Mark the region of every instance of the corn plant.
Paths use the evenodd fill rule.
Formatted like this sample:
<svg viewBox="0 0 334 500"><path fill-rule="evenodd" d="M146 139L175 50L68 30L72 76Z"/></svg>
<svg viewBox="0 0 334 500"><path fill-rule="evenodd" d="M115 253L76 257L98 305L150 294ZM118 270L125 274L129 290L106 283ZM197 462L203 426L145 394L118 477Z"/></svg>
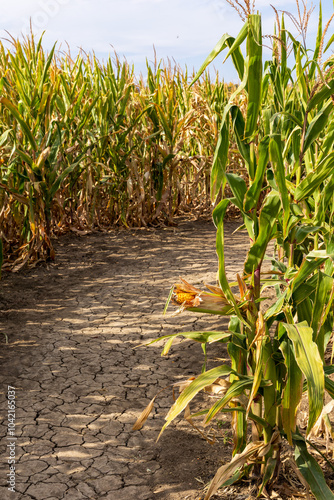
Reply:
<svg viewBox="0 0 334 500"><path fill-rule="evenodd" d="M309 436L320 418L330 425L324 406L324 395L334 398L334 385L329 376L334 369L324 356L333 331L334 264L333 215L333 189L334 177L333 126L334 60L332 56L322 64L320 55L331 47L333 36L324 47L324 38L328 25L323 29L320 3L319 27L312 59L303 43L298 41L286 28L283 15L275 34L272 61L262 62L263 39L260 14L254 14L248 9L243 27L236 38L224 35L203 65L199 73L224 49L228 50L226 58L231 57L242 82L224 107L219 136L211 173L211 194L213 201L228 184L233 196L221 200L213 211L213 218L217 231L216 249L219 261L218 284L203 291L184 280L172 288L170 299L182 310L230 316L228 331L188 332L169 336L162 354L168 353L175 337L180 336L200 342L206 353L206 345L217 342L226 344L231 363L206 370L182 386L182 392L169 411L161 433L184 409L187 420L204 415L203 426L208 425L223 412L232 414L233 455L230 463L219 468L206 493L207 500L221 487L250 476L252 469L258 481L258 495L271 492L280 469L284 441L293 448L296 468L303 484L320 500L334 498L324 478L322 470L308 448ZM233 283L228 282L225 266L225 246L224 223L226 211L231 204L239 209L243 219L242 229L248 232L250 245L241 276ZM248 171L248 183L241 176L227 171L229 144L233 137ZM214 392L219 397L214 405L194 415L190 414L189 403L202 390ZM298 407L304 392L308 398L308 422L305 434L297 425ZM264 310L261 302L267 297L268 289L275 290L276 297L272 305ZM135 430L142 425L153 405L153 401L136 422ZM290 69L287 53L288 41L292 44L294 66ZM236 98L241 92L247 97L245 110L236 102ZM245 40L246 56L240 49ZM246 431L249 423L252 429L251 437Z"/></svg>
<svg viewBox="0 0 334 500"><path fill-rule="evenodd" d="M58 54L55 47L47 54L43 49L42 38L37 40L32 36L22 41L11 39L11 46L8 50L0 43L0 222L0 235L3 240L5 266L19 270L26 262L54 258L52 238L64 232L122 225L126 227L165 223L170 224L177 213L196 209L198 213L210 205L209 182L210 161L213 155L222 117L222 106L233 89L220 81L213 82L207 73L190 89L188 72L161 62L153 67L147 65L147 77L135 77L133 67L115 57L102 64L93 56L80 54L73 60L70 54Z"/></svg>

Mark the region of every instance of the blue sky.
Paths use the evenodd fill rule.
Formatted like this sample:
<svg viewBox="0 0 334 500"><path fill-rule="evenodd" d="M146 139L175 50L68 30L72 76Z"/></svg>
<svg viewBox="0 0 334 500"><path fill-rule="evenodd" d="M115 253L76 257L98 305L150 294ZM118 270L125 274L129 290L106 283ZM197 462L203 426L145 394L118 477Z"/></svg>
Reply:
<svg viewBox="0 0 334 500"><path fill-rule="evenodd" d="M38 36L45 30L44 47L50 48L56 40L59 48L67 50L67 43L75 55L81 46L87 53L93 51L102 60L115 50L120 58L126 57L129 63L134 63L136 72L145 72L145 60L153 61L155 47L158 60L170 58L182 66L197 70L205 58L225 32L235 36L243 24L235 11L225 0L15 0L1 3L0 36L7 37L6 30L15 38L28 33L31 18L33 32ZM263 15L263 33L272 33L275 17L270 2L279 9L297 13L295 1L275 0L256 0L255 6ZM236 80L234 72L229 64L222 66L220 57L214 64L225 81ZM319 1L313 0L315 8L309 27L309 38L314 40L318 19ZM333 12L333 0L323 0L324 21L328 19ZM329 37L334 31L334 20L329 31Z"/></svg>

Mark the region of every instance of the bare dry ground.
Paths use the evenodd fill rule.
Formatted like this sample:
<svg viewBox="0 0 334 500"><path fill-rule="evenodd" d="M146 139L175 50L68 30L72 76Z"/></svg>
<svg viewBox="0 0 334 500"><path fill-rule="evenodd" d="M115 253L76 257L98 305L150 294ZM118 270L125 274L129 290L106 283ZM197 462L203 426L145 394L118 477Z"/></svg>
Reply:
<svg viewBox="0 0 334 500"><path fill-rule="evenodd" d="M138 347L143 342L180 331L227 328L227 320L211 316L186 313L180 316L161 315L171 286L181 274L192 284L214 283L216 276L215 229L210 221L181 221L177 227L88 234L84 236L65 236L57 242L57 258L55 263L40 266L15 275L6 274L1 282L0 303L1 324L0 331L8 336L8 345L3 334L0 345L1 363L1 448L0 499L67 500L95 499L122 500L195 500L203 497L203 489L221 464L229 460L231 454L229 421L223 419L211 430L217 437L216 445L211 446L187 424L180 419L168 428L156 444L156 439L164 422L164 417L173 402L171 384L200 373L203 355L200 345L187 342L177 343L167 357L160 357L161 346ZM247 243L245 235L240 232L233 234L238 224L231 222L226 224L226 260L229 278L234 280L236 272L241 270ZM143 429L135 432L131 430L136 418L158 391L168 385L167 390L160 394L153 414ZM14 386L16 394L15 439L9 435L7 405L7 386ZM8 491L9 464L10 444L15 442L15 492ZM209 348L209 369L226 357L226 352L221 344ZM242 500L250 494L232 490L223 492L219 498Z"/></svg>

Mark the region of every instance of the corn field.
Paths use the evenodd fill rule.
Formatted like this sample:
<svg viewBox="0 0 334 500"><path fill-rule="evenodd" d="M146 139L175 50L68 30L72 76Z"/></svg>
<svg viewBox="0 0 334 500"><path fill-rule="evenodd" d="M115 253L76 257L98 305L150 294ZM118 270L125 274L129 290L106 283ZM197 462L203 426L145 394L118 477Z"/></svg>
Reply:
<svg viewBox="0 0 334 500"><path fill-rule="evenodd" d="M0 82L0 224L5 268L19 269L28 262L55 258L51 238L65 232L117 226L135 227L172 223L174 215L196 209L199 214L210 206L210 168L218 136L223 106L234 87L212 79L208 73L194 86L190 88L188 72L170 64L156 63L153 68L147 65L147 74L136 78L133 67L115 57L102 64L93 56L79 54L74 60L68 55L57 53L55 45L48 54L42 48L42 39L36 41L33 36L21 42L13 39L9 50L0 43L0 66L2 76ZM231 168L242 169L244 165L239 154L231 159Z"/></svg>

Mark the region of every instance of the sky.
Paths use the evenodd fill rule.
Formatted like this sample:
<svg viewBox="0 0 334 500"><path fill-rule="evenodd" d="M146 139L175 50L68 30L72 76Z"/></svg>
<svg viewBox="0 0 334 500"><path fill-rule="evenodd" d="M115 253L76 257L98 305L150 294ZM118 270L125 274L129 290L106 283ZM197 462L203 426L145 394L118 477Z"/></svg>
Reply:
<svg viewBox="0 0 334 500"><path fill-rule="evenodd" d="M155 49L157 59L170 59L183 67L187 66L189 72L198 70L202 63L224 33L236 36L242 26L242 22L237 13L225 0L14 0L1 3L0 36L8 39L7 31L14 39L30 33L30 21L35 35L39 36L44 32L43 45L48 51L57 40L59 50L67 50L68 45L75 56L80 48L87 52L94 52L101 61L116 52L121 61L124 57L130 64L134 64L136 73L145 72L147 60L153 62ZM271 3L279 10L286 10L297 15L295 0L255 0L255 8L262 13L263 25L263 33L273 33L275 15ZM214 66L225 81L236 81L237 77L230 62L222 64L223 56L214 62ZM319 1L313 0L314 10L309 27L309 40L315 39L318 21ZM324 25L334 11L333 0L322 0ZM334 20L328 32L329 36L334 33Z"/></svg>

